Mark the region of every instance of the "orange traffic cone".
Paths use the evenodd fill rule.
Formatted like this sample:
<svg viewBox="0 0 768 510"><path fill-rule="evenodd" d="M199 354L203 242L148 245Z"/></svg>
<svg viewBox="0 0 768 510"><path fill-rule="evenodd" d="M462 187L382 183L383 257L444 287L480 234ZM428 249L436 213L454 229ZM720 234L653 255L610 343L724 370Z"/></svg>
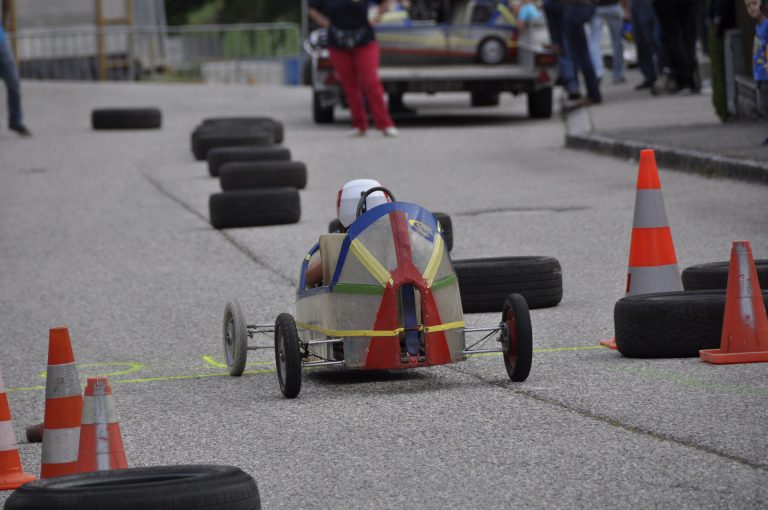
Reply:
<svg viewBox="0 0 768 510"><path fill-rule="evenodd" d="M715 364L727 364L761 362L768 362L768 318L758 279L750 244L748 241L733 241L727 284L725 310L720 349L700 350L700 357L703 361Z"/></svg>
<svg viewBox="0 0 768 510"><path fill-rule="evenodd" d="M661 186L654 151L650 149L641 150L640 157L636 195L626 287L626 295L633 295L663 292L682 291L683 287L673 242L661 191ZM601 341L600 344L617 350L615 339Z"/></svg>
<svg viewBox="0 0 768 510"><path fill-rule="evenodd" d="M78 472L85 472L102 471L116 469L124 469L128 467L116 411L114 405L111 388L106 377L87 378L83 409L78 459Z"/></svg>
<svg viewBox="0 0 768 510"><path fill-rule="evenodd" d="M2 371L0 371L0 490L10 490L15 489L23 484L35 479L34 475L23 472L15 436L12 424L12 420L5 387L2 375Z"/></svg>
<svg viewBox="0 0 768 510"><path fill-rule="evenodd" d="M83 399L81 393L80 384L67 328L55 328L50 330L50 336L46 385L46 395L41 466L41 478L46 478L77 473L77 460Z"/></svg>

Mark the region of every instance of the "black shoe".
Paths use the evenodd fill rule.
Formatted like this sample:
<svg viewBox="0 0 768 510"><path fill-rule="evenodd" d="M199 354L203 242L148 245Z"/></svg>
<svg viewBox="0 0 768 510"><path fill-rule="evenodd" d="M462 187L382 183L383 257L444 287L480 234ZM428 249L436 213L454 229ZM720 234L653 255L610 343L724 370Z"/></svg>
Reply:
<svg viewBox="0 0 768 510"><path fill-rule="evenodd" d="M575 91L573 92L569 92L568 95L568 99L571 100L578 100L582 99L583 96L582 95L579 91Z"/></svg>
<svg viewBox="0 0 768 510"><path fill-rule="evenodd" d="M19 136L26 137L32 137L32 133L22 124L18 124L20 125L15 125L9 126L9 130L16 132Z"/></svg>
<svg viewBox="0 0 768 510"><path fill-rule="evenodd" d="M652 81L644 81L634 87L634 89L639 91L640 90L648 89L652 87L654 82Z"/></svg>

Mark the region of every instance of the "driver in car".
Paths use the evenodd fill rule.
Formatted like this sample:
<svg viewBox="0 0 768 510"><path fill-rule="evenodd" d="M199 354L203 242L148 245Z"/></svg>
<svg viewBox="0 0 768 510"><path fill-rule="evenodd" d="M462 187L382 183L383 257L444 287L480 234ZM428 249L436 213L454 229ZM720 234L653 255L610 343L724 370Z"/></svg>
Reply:
<svg viewBox="0 0 768 510"><path fill-rule="evenodd" d="M363 194L369 190L381 186L378 181L371 179L358 179L347 182L338 192L336 209L341 231L343 234L356 218L358 205ZM305 277L307 287L310 288L322 285L322 261L319 256L308 266ZM364 211L370 210L375 207L390 201L382 191L376 191L367 196L365 203Z"/></svg>

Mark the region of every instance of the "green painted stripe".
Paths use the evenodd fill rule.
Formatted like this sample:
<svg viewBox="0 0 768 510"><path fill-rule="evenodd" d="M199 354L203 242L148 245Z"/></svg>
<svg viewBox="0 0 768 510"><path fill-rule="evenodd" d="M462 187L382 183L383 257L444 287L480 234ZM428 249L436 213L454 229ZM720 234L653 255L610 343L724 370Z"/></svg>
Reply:
<svg viewBox="0 0 768 510"><path fill-rule="evenodd" d="M434 281L431 287L431 291L436 291L442 288L452 284L458 281L456 274L452 274L438 280Z"/></svg>
<svg viewBox="0 0 768 510"><path fill-rule="evenodd" d="M338 283L333 288L334 293L354 294L371 295L383 295L385 288L379 285L362 284Z"/></svg>

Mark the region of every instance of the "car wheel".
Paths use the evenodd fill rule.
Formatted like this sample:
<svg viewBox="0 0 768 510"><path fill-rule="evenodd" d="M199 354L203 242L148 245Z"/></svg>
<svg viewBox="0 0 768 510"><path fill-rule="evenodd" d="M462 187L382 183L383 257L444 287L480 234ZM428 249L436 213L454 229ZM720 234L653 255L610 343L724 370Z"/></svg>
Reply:
<svg viewBox="0 0 768 510"><path fill-rule="evenodd" d="M225 361L231 376L238 376L242 375L246 364L247 354L247 340L248 338L246 320L239 304L236 300L226 304L223 321L223 340L225 357Z"/></svg>
<svg viewBox="0 0 768 510"><path fill-rule="evenodd" d="M112 130L135 129L160 129L162 122L162 114L160 110L156 108L106 108L102 109L96 109L91 112L91 121L93 130Z"/></svg>
<svg viewBox="0 0 768 510"><path fill-rule="evenodd" d="M290 149L283 147L274 147L264 146L260 147L242 146L235 146L233 147L220 147L209 150L207 154L207 159L209 174L213 177L218 177L221 166L227 163L238 161L290 161L291 157Z"/></svg>
<svg viewBox="0 0 768 510"><path fill-rule="evenodd" d="M23 485L9 496L3 508L7 510L37 509L78 510L106 510L118 508L140 508L144 510L155 510L175 508L193 508L201 510L225 509L236 510L257 510L261 508L258 486L252 477L237 467L222 465L177 465L147 467L91 472L37 480Z"/></svg>
<svg viewBox="0 0 768 510"><path fill-rule="evenodd" d="M458 278L463 311L468 313L497 312L501 310L507 296L511 293L521 294L531 309L555 306L561 301L563 292L561 267L558 259L542 256L521 256L477 259L453 260L453 266Z"/></svg>
<svg viewBox="0 0 768 510"><path fill-rule="evenodd" d="M683 270L682 275L682 281L684 289L689 290L726 289L730 265L729 261L709 263L691 266ZM757 274L761 289L768 289L768 259L759 259L754 261Z"/></svg>
<svg viewBox="0 0 768 510"><path fill-rule="evenodd" d="M213 194L209 197L209 209L211 225L217 229L284 224L297 223L300 219L301 213L299 191L294 188L266 188L262 189L253 189L229 191Z"/></svg>
<svg viewBox="0 0 768 510"><path fill-rule="evenodd" d="M478 48L478 58L481 63L491 65L495 65L501 63L504 59L506 55L506 46L503 40L493 37L485 39L481 42Z"/></svg>
<svg viewBox="0 0 768 510"><path fill-rule="evenodd" d="M552 87L547 87L535 91L529 92L527 96L528 102L528 113L530 118L550 118L552 114Z"/></svg>
<svg viewBox="0 0 768 510"><path fill-rule="evenodd" d="M447 213L436 212L432 214L440 224L443 231L443 236L446 247L449 252L452 250L453 244L453 239L452 222L451 218Z"/></svg>
<svg viewBox="0 0 768 510"><path fill-rule="evenodd" d="M656 358L697 357L700 350L719 348L721 339L726 297L726 292L722 290L704 290L702 291L681 291L627 296L617 301L614 308L615 339L619 352L625 356L636 358ZM764 300L768 298L768 291L763 291Z"/></svg>
<svg viewBox="0 0 768 510"><path fill-rule="evenodd" d="M471 94L471 107L487 107L498 106L500 102L500 94L498 91L492 92L482 91L484 92L473 91Z"/></svg>
<svg viewBox="0 0 768 510"><path fill-rule="evenodd" d="M320 95L316 92L313 92L313 118L315 123L320 124L332 124L334 121L334 110L333 106L329 107L324 107L320 99Z"/></svg>
<svg viewBox="0 0 768 510"><path fill-rule="evenodd" d="M307 181L307 171L305 163L285 161L248 161L244 162L232 162L224 164L220 169L220 182L222 190L226 191L230 190L277 187L291 187L299 189L305 188Z"/></svg>
<svg viewBox="0 0 768 510"><path fill-rule="evenodd" d="M532 361L532 328L528 306L526 301L520 294L510 294L505 301L502 310L502 347L505 366L509 377L512 381L519 382L525 381L530 372Z"/></svg>
<svg viewBox="0 0 768 510"><path fill-rule="evenodd" d="M300 341L294 319L290 314L284 313L277 316L275 327L275 357L278 379L282 393L287 398L294 398L299 394L301 387L301 364Z"/></svg>

